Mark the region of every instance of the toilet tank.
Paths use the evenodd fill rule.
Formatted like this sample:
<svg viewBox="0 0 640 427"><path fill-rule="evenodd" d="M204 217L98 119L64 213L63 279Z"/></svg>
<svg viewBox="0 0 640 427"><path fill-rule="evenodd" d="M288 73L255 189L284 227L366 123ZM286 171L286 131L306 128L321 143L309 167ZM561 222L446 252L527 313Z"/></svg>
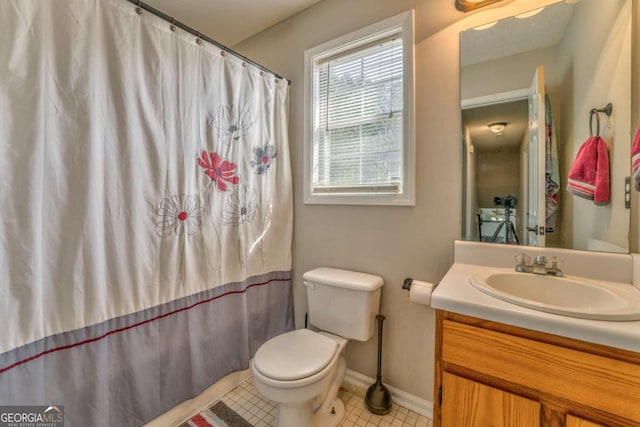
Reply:
<svg viewBox="0 0 640 427"><path fill-rule="evenodd" d="M307 296L309 315L309 323L321 330L350 339L361 341L367 341L374 333L375 317L379 310L381 288L384 282L381 277L369 274L333 268L320 267L303 274L304 283L307 289Z"/></svg>

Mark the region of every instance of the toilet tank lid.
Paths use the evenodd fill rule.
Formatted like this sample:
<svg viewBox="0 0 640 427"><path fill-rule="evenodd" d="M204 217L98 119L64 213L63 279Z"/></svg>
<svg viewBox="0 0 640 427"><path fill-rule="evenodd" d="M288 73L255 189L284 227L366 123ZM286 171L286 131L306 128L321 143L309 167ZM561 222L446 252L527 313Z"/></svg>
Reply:
<svg viewBox="0 0 640 427"><path fill-rule="evenodd" d="M320 267L302 274L305 281L312 282L361 291L373 291L382 287L384 283L382 278L378 276L370 274L328 267Z"/></svg>

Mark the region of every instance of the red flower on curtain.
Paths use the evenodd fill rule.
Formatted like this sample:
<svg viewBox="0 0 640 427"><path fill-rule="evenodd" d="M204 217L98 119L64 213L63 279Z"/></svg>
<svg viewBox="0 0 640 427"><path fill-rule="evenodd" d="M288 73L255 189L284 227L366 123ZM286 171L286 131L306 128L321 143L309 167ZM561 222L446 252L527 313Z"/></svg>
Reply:
<svg viewBox="0 0 640 427"><path fill-rule="evenodd" d="M209 153L202 151L201 156L198 160L198 165L204 169L205 169L205 174L211 178L215 183L219 191L227 191L227 183L236 185L240 182L240 177L234 176L236 172L236 166L234 163L227 160L222 160L218 154L213 152Z"/></svg>

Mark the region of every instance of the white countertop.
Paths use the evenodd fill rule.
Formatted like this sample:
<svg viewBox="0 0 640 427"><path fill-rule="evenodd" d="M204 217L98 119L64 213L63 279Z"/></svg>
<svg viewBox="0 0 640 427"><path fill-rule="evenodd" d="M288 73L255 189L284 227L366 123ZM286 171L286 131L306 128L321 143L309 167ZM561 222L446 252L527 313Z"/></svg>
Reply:
<svg viewBox="0 0 640 427"><path fill-rule="evenodd" d="M468 278L472 273L488 267L457 262L449 270L432 294L431 305L434 308L547 333L632 351L640 352L640 321L606 321L581 319L537 311L503 301L488 295L476 289L469 283Z"/></svg>

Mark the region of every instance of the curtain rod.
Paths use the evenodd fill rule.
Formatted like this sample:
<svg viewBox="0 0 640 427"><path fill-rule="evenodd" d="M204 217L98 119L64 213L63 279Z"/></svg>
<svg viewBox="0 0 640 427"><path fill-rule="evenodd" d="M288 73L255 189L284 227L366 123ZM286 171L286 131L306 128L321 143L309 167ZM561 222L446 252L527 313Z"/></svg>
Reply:
<svg viewBox="0 0 640 427"><path fill-rule="evenodd" d="M282 79L287 81L290 86L291 81L255 62L222 44L198 31L155 8L139 0L126 0L135 5L141 9L149 12L175 26L195 36L200 39L204 40L226 52L231 54L256 67L261 70L269 73L273 75L278 79Z"/></svg>

